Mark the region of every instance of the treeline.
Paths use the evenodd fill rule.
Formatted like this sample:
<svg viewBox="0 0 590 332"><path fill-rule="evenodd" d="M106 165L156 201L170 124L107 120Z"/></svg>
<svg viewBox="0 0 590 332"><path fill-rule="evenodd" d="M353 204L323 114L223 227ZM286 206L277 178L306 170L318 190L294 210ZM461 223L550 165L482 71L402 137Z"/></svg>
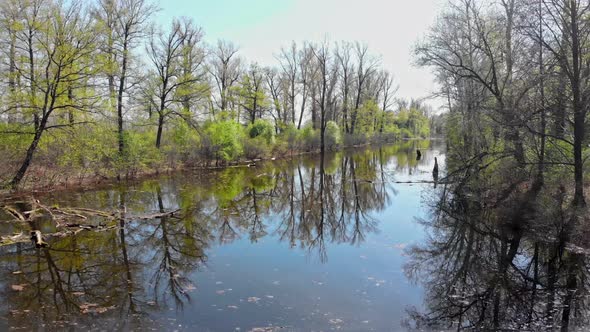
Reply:
<svg viewBox="0 0 590 332"><path fill-rule="evenodd" d="M52 0L5 0L0 5L1 79L0 134L0 150L5 157L0 172L0 181L10 188L17 188L26 177L34 183L62 174L72 177L100 176L105 177L129 175L139 171L155 171L170 165L215 161L225 163L242 158L255 158L271 154L278 155L300 150L323 150L375 141L383 141L406 137L426 137L429 133L427 107L415 102L398 102L394 97L397 88L392 75L381 67L380 60L361 43L295 43L277 53L276 66L264 67L241 58L236 44L221 40L213 45L204 44L204 31L189 18L179 18L163 29L155 27L154 16L158 9L153 3L143 0L56 1ZM60 182L68 179L56 178L48 182Z"/></svg>
<svg viewBox="0 0 590 332"><path fill-rule="evenodd" d="M427 35L415 49L419 64L434 68L440 87L440 94L447 102L449 113L444 116L444 126L449 147L449 172L456 172L466 165L480 173L496 174L506 183L517 183L516 188L528 187L514 179L529 179L530 188L541 188L549 184L573 189L571 201L576 206L584 206L585 160L588 152L587 115L590 104L590 62L588 58L590 43L590 2L580 0L507 0L490 2L481 0L452 0ZM509 197L509 189L503 197Z"/></svg>

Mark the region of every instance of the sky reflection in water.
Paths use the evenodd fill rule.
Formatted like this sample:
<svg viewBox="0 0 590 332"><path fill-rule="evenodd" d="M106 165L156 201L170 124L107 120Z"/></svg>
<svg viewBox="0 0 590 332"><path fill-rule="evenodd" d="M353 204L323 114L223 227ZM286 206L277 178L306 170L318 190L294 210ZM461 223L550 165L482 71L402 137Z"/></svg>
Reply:
<svg viewBox="0 0 590 332"><path fill-rule="evenodd" d="M106 329L229 330L247 331L258 327L279 326L294 330L399 330L408 306L422 307L422 290L405 279L402 269L405 262L404 249L423 240L423 228L414 221L416 217L425 218L429 211L422 206L422 196L431 191L432 183L407 184L397 182L432 180L431 172L435 156L444 164L440 142L412 141L384 147L326 155L323 162L316 156L260 164L254 168L236 168L208 173L180 174L130 185L83 192L54 193L41 199L54 204L115 210L123 206L127 215L181 209L182 218L168 217L127 222L124 228L103 232L81 232L75 236L49 239L51 249L35 249L27 243L0 248L3 326L56 328L65 327ZM416 161L416 147L422 150L422 160ZM3 226L3 233L13 231L9 226Z"/></svg>

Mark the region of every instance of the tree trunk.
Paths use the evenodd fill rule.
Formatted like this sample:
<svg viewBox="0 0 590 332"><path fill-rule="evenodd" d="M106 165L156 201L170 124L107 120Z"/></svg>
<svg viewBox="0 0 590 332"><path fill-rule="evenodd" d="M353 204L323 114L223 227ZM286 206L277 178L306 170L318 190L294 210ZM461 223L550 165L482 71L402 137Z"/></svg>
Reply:
<svg viewBox="0 0 590 332"><path fill-rule="evenodd" d="M159 149L160 149L161 144L161 140L163 129L164 121L164 117L163 113L159 113L158 121L158 125L156 141L156 148Z"/></svg>
<svg viewBox="0 0 590 332"><path fill-rule="evenodd" d="M23 162L13 178L9 183L9 187L12 189L16 189L24 177L28 168L30 165L45 128L47 122L48 116L46 116L41 119L40 124L38 128L35 132L33 140L29 146L27 150L25 158Z"/></svg>
<svg viewBox="0 0 590 332"><path fill-rule="evenodd" d="M125 147L124 135L123 120L123 96L125 85L126 74L128 55L128 40L126 35L123 45L123 53L121 75L119 81L118 93L117 98L117 109L118 131L118 150L120 155L123 155Z"/></svg>
<svg viewBox="0 0 590 332"><path fill-rule="evenodd" d="M571 80L573 99L574 127L574 174L575 180L574 205L580 207L585 205L583 181L583 169L582 146L584 135L585 110L581 100L581 66L580 62L581 52L581 48L579 36L578 9L575 1L570 1L571 36L572 54L572 75Z"/></svg>

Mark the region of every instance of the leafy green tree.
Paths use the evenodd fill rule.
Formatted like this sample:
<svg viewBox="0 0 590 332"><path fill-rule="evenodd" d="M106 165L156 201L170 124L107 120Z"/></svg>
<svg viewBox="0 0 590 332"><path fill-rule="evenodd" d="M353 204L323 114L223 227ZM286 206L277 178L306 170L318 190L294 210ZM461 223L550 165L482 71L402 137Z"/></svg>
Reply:
<svg viewBox="0 0 590 332"><path fill-rule="evenodd" d="M92 29L92 22L81 14L82 9L79 4L72 4L67 7L62 7L57 4L52 4L48 9L52 13L47 21L40 25L35 45L37 49L38 64L45 68L43 71L35 71L33 76L28 76L29 84L38 88L41 92L39 105L36 100L30 107L37 109L40 116L39 122L32 133L33 138L28 147L21 165L9 184L10 188L15 188L19 185L31 163L43 135L49 129L63 127L67 125L49 121L58 113L71 108L88 111L96 100L92 95L86 95L72 96L72 90L84 90L88 82L88 78L94 74L96 69L93 65L92 56L95 49L96 35Z"/></svg>
<svg viewBox="0 0 590 332"><path fill-rule="evenodd" d="M221 159L227 162L237 159L243 153L243 139L244 135L242 126L236 122L231 120L223 120L225 121L209 122L205 128L205 133L209 141L210 147L216 159Z"/></svg>

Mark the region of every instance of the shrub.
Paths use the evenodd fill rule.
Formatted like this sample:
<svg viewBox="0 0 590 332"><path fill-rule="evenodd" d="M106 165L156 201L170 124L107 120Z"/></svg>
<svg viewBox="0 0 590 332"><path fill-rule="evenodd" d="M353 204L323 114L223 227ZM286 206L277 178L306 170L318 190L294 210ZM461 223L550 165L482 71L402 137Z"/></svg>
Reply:
<svg viewBox="0 0 590 332"><path fill-rule="evenodd" d="M164 142L171 142L163 146L163 150L173 158L178 157L182 160L185 161L195 157L196 147L200 146L200 138L197 131L192 128L182 119L175 119L172 128L166 132Z"/></svg>
<svg viewBox="0 0 590 332"><path fill-rule="evenodd" d="M296 150L300 148L300 131L292 124L282 125L281 131L279 136L279 140L285 142L287 149Z"/></svg>
<svg viewBox="0 0 590 332"><path fill-rule="evenodd" d="M316 149L320 147L320 134L319 130L313 129L313 127L308 124L299 132L299 139L302 143L304 148L309 151Z"/></svg>
<svg viewBox="0 0 590 332"><path fill-rule="evenodd" d="M325 138L324 136L326 148L331 149L335 149L340 145L342 141L342 137L341 132L337 124L333 121L328 121L326 125L325 134Z"/></svg>
<svg viewBox="0 0 590 332"><path fill-rule="evenodd" d="M225 161L231 161L239 158L243 151L243 130L240 124L232 120L225 120L223 121L206 123L205 134L208 138L203 141L203 145L209 144L203 147L207 150L217 159L221 159Z"/></svg>
<svg viewBox="0 0 590 332"><path fill-rule="evenodd" d="M254 123L250 124L247 129L248 135L249 133L250 138L263 137L267 144L274 144L274 127L269 121L261 119L257 119Z"/></svg>
<svg viewBox="0 0 590 332"><path fill-rule="evenodd" d="M249 159L254 159L261 158L265 157L268 153L270 149L268 144L264 137L258 136L254 138L249 138L245 139L244 144L244 156Z"/></svg>

